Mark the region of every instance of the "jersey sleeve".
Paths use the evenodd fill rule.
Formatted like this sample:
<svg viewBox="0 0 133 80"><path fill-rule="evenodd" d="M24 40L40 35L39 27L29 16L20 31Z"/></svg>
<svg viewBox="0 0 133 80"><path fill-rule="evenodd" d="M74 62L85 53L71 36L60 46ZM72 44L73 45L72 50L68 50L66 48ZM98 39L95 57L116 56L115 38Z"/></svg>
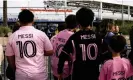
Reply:
<svg viewBox="0 0 133 80"><path fill-rule="evenodd" d="M6 46L6 48L5 55L8 56L14 56L15 54L13 50L13 49L11 41L12 43L11 39L12 41L12 36L10 36L8 40L8 42Z"/></svg>
<svg viewBox="0 0 133 80"><path fill-rule="evenodd" d="M50 39L52 46L54 44L56 37L56 35L54 36Z"/></svg>
<svg viewBox="0 0 133 80"><path fill-rule="evenodd" d="M105 64L104 64L101 69L100 71L99 80L107 80L106 69L106 68Z"/></svg>
<svg viewBox="0 0 133 80"><path fill-rule="evenodd" d="M130 62L130 60L128 66L127 78L131 78L129 77L133 76L133 67Z"/></svg>
<svg viewBox="0 0 133 80"><path fill-rule="evenodd" d="M59 56L58 71L58 74L62 74L63 70L64 64L65 61L70 59L70 56L69 56L72 52L73 54L73 48L72 41L72 37L70 37L62 50L61 54Z"/></svg>
<svg viewBox="0 0 133 80"><path fill-rule="evenodd" d="M43 39L44 49L46 51L53 50L52 44L51 43L48 37L44 32L42 35Z"/></svg>

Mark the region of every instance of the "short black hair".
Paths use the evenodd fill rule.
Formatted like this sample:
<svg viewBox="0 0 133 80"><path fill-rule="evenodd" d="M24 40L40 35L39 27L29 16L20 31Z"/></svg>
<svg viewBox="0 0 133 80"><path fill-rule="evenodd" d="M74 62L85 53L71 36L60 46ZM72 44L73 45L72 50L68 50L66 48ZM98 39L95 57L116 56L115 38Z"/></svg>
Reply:
<svg viewBox="0 0 133 80"><path fill-rule="evenodd" d="M80 9L79 9L76 14L76 19L79 24L83 27L84 27L92 26L92 23L94 19L94 12L90 9L84 7Z"/></svg>
<svg viewBox="0 0 133 80"><path fill-rule="evenodd" d="M70 29L73 29L77 27L76 15L69 15L65 18L66 28Z"/></svg>
<svg viewBox="0 0 133 80"><path fill-rule="evenodd" d="M117 52L121 52L123 49L124 51L124 49L126 45L126 40L123 36L119 35L114 35L116 36L112 36L110 42L109 46L110 46L113 51L119 53Z"/></svg>
<svg viewBox="0 0 133 80"><path fill-rule="evenodd" d="M26 9L22 10L19 14L18 18L21 23L25 24L33 22L34 18L34 14L29 10Z"/></svg>
<svg viewBox="0 0 133 80"><path fill-rule="evenodd" d="M59 32L65 29L66 29L65 24L63 23L58 25L58 30Z"/></svg>

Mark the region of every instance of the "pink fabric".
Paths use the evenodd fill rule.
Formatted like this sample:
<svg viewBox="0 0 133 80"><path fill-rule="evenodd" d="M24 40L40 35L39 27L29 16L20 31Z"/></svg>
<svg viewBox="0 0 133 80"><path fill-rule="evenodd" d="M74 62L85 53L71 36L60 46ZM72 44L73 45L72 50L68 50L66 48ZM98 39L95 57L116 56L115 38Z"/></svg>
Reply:
<svg viewBox="0 0 133 80"><path fill-rule="evenodd" d="M129 60L124 58L116 57L114 58L112 59L114 60L109 60L106 62L105 63L102 67L101 71L100 72L99 80L125 80L125 79L130 77L131 75L131 71L132 67Z"/></svg>
<svg viewBox="0 0 133 80"><path fill-rule="evenodd" d="M48 76L47 78L45 74L44 76L45 73L44 72L40 73L34 73L36 74L32 73L27 73L20 71L16 73L16 75L15 80L48 80Z"/></svg>
<svg viewBox="0 0 133 80"><path fill-rule="evenodd" d="M51 63L53 74L53 75L57 77L58 75L57 71L58 67L58 62L59 58L58 57L60 54L62 50L63 46L59 47L61 45L65 45L65 44L69 38L73 33L73 32L67 30L67 29L65 30L64 30L60 32L58 32L60 33L56 35L51 38L51 42L53 46L54 52L54 54L51 58ZM68 61L66 61L64 65L63 76L63 78L65 78L69 76L71 72L68 65Z"/></svg>
<svg viewBox="0 0 133 80"><path fill-rule="evenodd" d="M44 58L45 51L53 50L52 44L51 43L49 39L44 32L41 31L36 29L32 26L24 26L22 27L17 31L10 36L9 39L6 49L6 56L11 56L15 55L16 71L17 73L19 69L20 70L26 73L41 73L43 72L46 73L42 75L46 75L47 78L46 67L46 62ZM20 57L21 55L22 57L22 58Z"/></svg>

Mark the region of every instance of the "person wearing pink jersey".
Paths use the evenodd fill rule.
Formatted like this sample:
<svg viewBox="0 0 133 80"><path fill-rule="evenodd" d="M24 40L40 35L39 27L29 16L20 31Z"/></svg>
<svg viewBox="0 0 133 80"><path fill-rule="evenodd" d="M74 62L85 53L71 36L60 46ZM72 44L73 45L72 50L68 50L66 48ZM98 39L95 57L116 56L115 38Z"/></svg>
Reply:
<svg viewBox="0 0 133 80"><path fill-rule="evenodd" d="M8 62L12 69L16 72L15 75L15 80L49 80L47 79L48 77L46 67L46 62L44 58L44 56L49 56L53 55L53 48L51 43L49 39L44 32L40 31L36 29L32 26L33 24L34 16L32 12L28 10L22 10L24 11L20 12L18 17L21 25L21 27L9 37L9 38L6 49L6 53L5 53L7 57Z"/></svg>
<svg viewBox="0 0 133 80"><path fill-rule="evenodd" d="M56 35L61 31L65 29L66 29L66 27L64 23L63 24L59 24L58 29L58 33L56 34L50 39L52 44L53 44L56 38Z"/></svg>
<svg viewBox="0 0 133 80"><path fill-rule="evenodd" d="M110 39L110 43L109 48L112 53L112 59L109 60L105 62L101 69L100 73L99 80L127 80L127 78L129 78L132 72L132 69L131 64L129 60L125 58L121 58L120 55L120 54L124 49L124 48L126 45L126 40L123 36L117 35L119 36L114 36Z"/></svg>
<svg viewBox="0 0 133 80"><path fill-rule="evenodd" d="M51 58L51 64L54 77L54 80L58 80L58 71L57 73L58 66L59 56L61 52L63 47L71 35L73 35L76 27L77 26L76 17L75 15L70 15L66 17L65 21L66 25L66 29L65 29L61 31L55 36L53 36L55 37L51 39L55 39L53 40L55 41L51 40L53 45L54 50L54 54ZM62 76L63 79L61 80L71 80L71 75L70 77L71 73L71 61L66 61L65 64L63 72L63 78Z"/></svg>

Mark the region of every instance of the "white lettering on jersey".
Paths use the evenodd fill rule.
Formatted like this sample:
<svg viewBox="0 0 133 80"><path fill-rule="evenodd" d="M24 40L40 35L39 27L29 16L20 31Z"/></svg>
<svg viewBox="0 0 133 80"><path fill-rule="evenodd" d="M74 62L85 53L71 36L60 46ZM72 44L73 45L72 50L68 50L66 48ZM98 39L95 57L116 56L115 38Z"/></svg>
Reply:
<svg viewBox="0 0 133 80"><path fill-rule="evenodd" d="M86 47L85 44L80 44L80 47L82 48L82 59L83 59L83 61L86 61L86 54L88 58L91 60L96 60L98 54L98 48L97 45L95 43L90 44L87 46L87 50L86 50ZM94 47L94 50L95 50L95 55L94 55L93 58L91 54L91 48ZM87 52L86 52L87 51Z"/></svg>
<svg viewBox="0 0 133 80"><path fill-rule="evenodd" d="M90 34L92 35L83 35L79 36L81 37L81 40L86 39L96 39L96 35L94 34Z"/></svg>

